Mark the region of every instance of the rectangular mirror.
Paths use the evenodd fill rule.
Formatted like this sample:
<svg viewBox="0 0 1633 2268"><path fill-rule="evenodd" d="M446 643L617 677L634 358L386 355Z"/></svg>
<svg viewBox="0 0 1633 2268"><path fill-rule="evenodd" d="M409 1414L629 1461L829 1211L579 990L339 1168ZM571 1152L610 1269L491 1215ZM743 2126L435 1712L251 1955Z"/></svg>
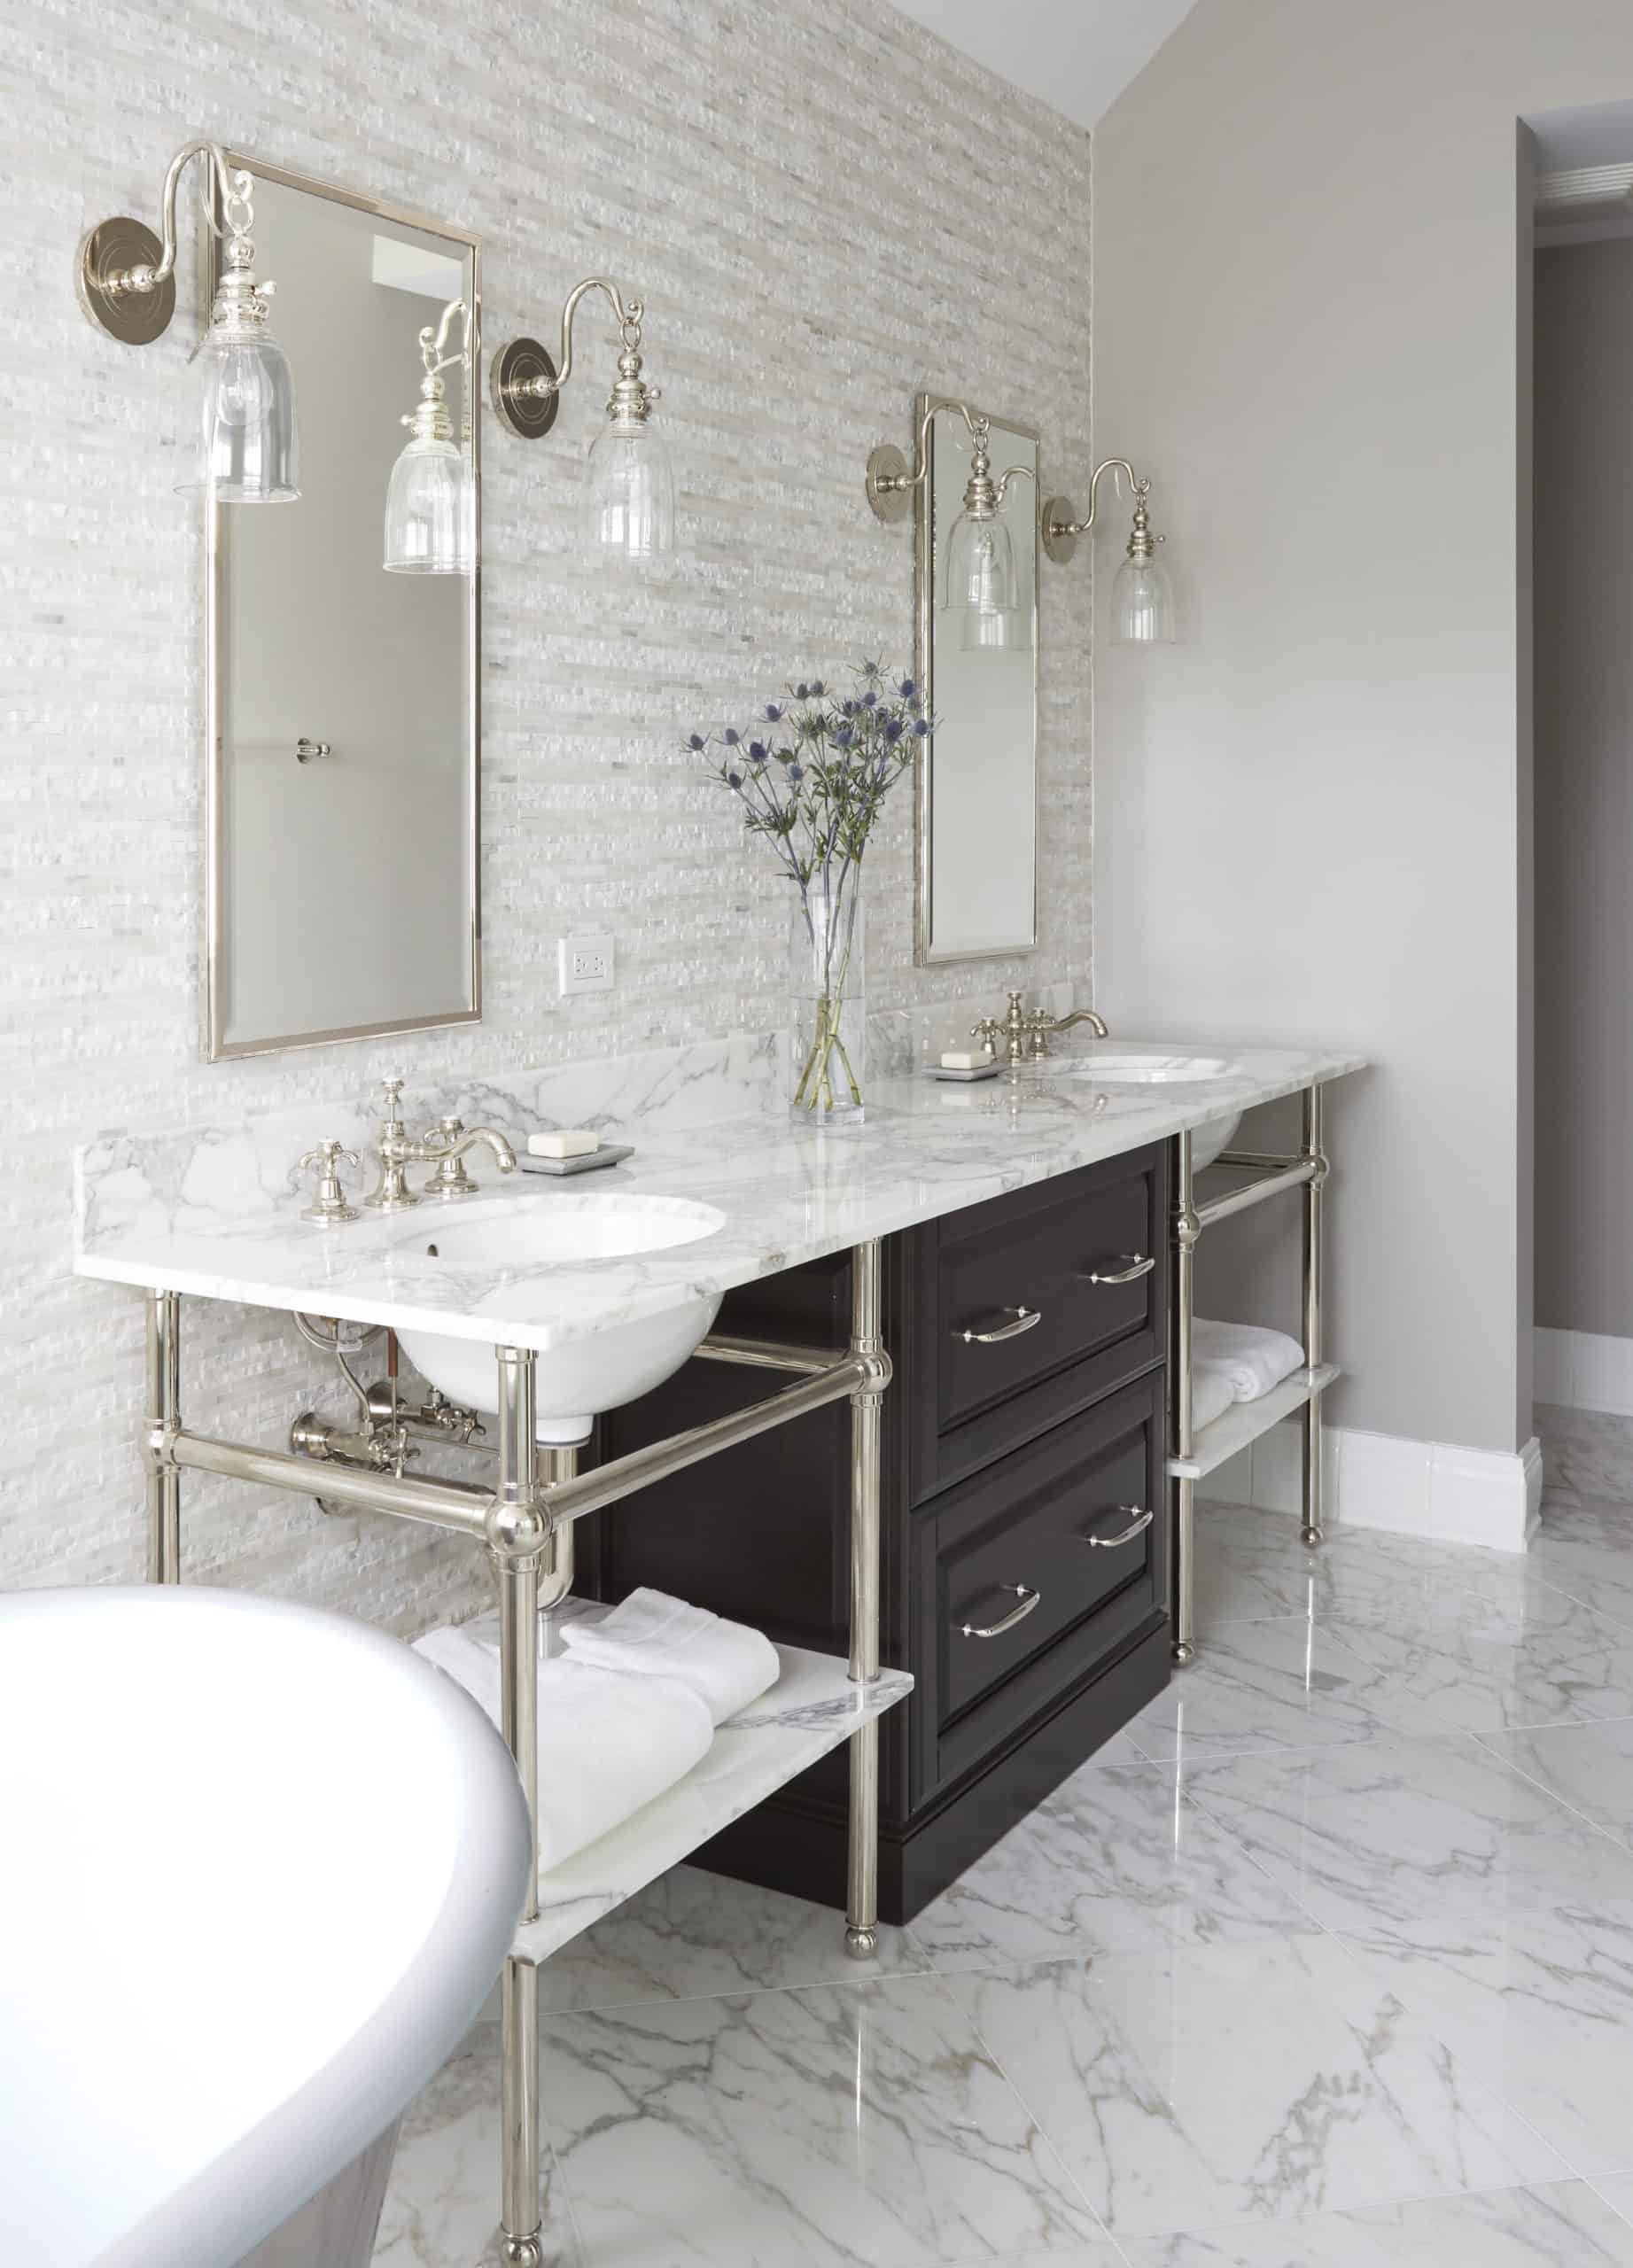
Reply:
<svg viewBox="0 0 1633 2268"><path fill-rule="evenodd" d="M257 276L277 280L272 328L289 355L295 388L300 496L290 502L211 506L206 616L208 728L205 1052L209 1060L473 1021L479 1017L478 427L479 276L476 238L235 155L253 175ZM383 564L387 490L425 374L419 335L457 300L470 313L451 318L442 377L455 446L470 454L472 497L469 571L386 571Z"/></svg>
<svg viewBox="0 0 1633 2268"><path fill-rule="evenodd" d="M1018 466L1031 477L1014 480L999 517L1013 555L1015 606L995 615L947 603L948 548L960 512L971 461L971 435L958 410L938 409L926 431L927 473L917 496L917 668L937 728L921 759L918 803L917 957L921 964L1010 954L1037 944L1036 658L1038 613L1037 489L1038 436L1030 429L994 417L989 423L992 479ZM918 397L914 424L921 427L931 397Z"/></svg>

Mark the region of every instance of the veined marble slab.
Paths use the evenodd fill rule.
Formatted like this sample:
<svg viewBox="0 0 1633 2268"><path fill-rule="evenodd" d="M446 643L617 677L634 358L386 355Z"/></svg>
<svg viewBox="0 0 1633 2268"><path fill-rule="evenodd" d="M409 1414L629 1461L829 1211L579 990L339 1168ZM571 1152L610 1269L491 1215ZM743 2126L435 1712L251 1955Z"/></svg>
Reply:
<svg viewBox="0 0 1633 2268"><path fill-rule="evenodd" d="M355 1112L310 1108L229 1130L100 1139L76 1153L76 1271L89 1276L233 1301L544 1350L921 1223L1364 1068L1349 1052L1209 1044L1233 1065L1227 1076L1190 1085L1097 1087L1045 1065L973 1087L906 1079L875 1085L866 1124L819 1132L768 1108L764 1047L744 1045L738 1115L689 1124L673 1091L667 1110L641 1110L642 1087L686 1091L684 1064L647 1076L603 1066L604 1124L636 1139L634 1161L567 1184L509 1182L489 1197L327 1229L303 1222L291 1170L301 1149L323 1134L363 1138ZM724 1224L706 1239L666 1251L576 1264L452 1266L426 1254L436 1224L513 1216L517 1208L611 1190L694 1198L719 1208ZM413 1123L447 1107L521 1137L540 1123L517 1080L462 1090L457 1102L413 1096ZM476 1169L491 1190L496 1180L479 1155Z"/></svg>
<svg viewBox="0 0 1633 2268"><path fill-rule="evenodd" d="M534 1963L543 1961L845 1740L907 1696L914 1682L910 1674L889 1668L866 1687L851 1682L844 1659L800 1649L779 1647L780 1678L762 1697L719 1727L709 1751L685 1778L593 1845L539 1877L540 1916L517 1929L513 1951Z"/></svg>

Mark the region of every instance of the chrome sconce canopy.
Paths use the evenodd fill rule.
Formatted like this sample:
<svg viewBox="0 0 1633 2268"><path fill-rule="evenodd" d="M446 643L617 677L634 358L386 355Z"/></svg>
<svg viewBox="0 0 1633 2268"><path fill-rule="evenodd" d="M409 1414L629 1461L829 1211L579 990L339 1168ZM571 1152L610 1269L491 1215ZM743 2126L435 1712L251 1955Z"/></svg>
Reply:
<svg viewBox="0 0 1633 2268"><path fill-rule="evenodd" d="M938 579L941 608L963 612L962 644L969 650L1013 650L1031 645L1030 610L1020 610L1013 541L1001 516L1010 484L1018 477L1032 478L1030 468L1017 465L993 480L990 455L990 419L975 413L962 400L948 398L929 400L921 418L913 467L893 444L882 444L870 452L865 489L874 514L886 524L899 522L908 512L912 492L924 484L929 470L928 438L932 419L939 411L951 411L962 418L971 441L971 463L960 509L948 536L945 571Z"/></svg>
<svg viewBox="0 0 1633 2268"><path fill-rule="evenodd" d="M1176 639L1175 608L1170 580L1155 549L1165 538L1151 531L1148 511L1149 479L1137 475L1126 459L1109 459L1098 465L1092 475L1090 510L1080 522L1069 498L1052 496L1040 511L1040 533L1046 554L1057 563L1068 563L1075 552L1078 538L1090 532L1097 522L1100 478L1109 472L1115 482L1126 474L1136 504L1124 559L1113 585L1112 642L1117 645L1172 643Z"/></svg>
<svg viewBox="0 0 1633 2268"><path fill-rule="evenodd" d="M473 346L471 310L463 298L447 303L437 327L426 326L418 334L424 368L418 407L400 418L411 436L393 465L385 505L383 564L386 571L468 576L474 571L476 553L476 491L469 446ZM457 362L464 367L464 430L457 442L441 372ZM463 319L463 341L457 353L446 353L452 324Z"/></svg>
<svg viewBox="0 0 1633 2268"><path fill-rule="evenodd" d="M196 155L208 159L203 201L206 223L223 241L220 277L207 329L195 354L202 362L198 459L195 474L177 485L225 502L284 501L298 497L295 403L289 363L268 323L274 284L253 280L252 178L247 170L230 170L220 144L200 139L185 144L170 163L161 193L162 242L143 222L121 215L97 224L82 241L75 265L80 301L89 317L122 343L145 346L163 334L175 314L177 190L182 172Z"/></svg>
<svg viewBox="0 0 1633 2268"><path fill-rule="evenodd" d="M621 350L603 426L592 445L586 463L582 512L584 535L590 544L636 561L673 548L675 532L674 481L668 450L649 421L660 392L642 377L642 301L625 302L613 281L597 276L582 280L569 294L561 316L559 352L555 361L540 341L525 337L510 341L494 360L491 379L494 409L510 431L525 439L540 439L551 430L572 369L572 326L579 303L593 289L604 293L620 326Z"/></svg>

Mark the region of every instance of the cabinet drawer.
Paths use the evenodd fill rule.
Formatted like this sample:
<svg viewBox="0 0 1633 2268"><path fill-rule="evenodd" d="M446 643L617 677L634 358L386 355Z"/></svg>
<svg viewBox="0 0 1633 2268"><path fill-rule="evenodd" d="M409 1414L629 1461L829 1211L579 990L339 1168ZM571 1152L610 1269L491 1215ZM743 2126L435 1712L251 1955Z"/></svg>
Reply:
<svg viewBox="0 0 1633 2268"><path fill-rule="evenodd" d="M914 1520L921 1628L919 1660L935 1667L926 1701L934 1750L922 1759L937 1783L967 1768L1094 1667L1138 1627L1162 1611L1164 1561L1163 1461L1164 1373L1159 1369L1010 1456L999 1467L953 1489Z"/></svg>
<svg viewBox="0 0 1633 2268"><path fill-rule="evenodd" d="M926 1487L956 1479L1162 1359L1166 1285L1164 1153L1155 1148L1109 1161L1077 1175L945 1218L937 1227L929 1308L933 1340L934 1442Z"/></svg>

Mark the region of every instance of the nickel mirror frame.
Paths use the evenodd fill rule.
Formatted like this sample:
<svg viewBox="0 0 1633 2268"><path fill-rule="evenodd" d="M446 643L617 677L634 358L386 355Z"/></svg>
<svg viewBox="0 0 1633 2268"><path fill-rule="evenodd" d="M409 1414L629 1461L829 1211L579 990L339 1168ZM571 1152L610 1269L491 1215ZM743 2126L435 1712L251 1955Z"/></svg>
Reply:
<svg viewBox="0 0 1633 2268"><path fill-rule="evenodd" d="M470 256L472 305L469 413L476 523L473 571L468 581L466 625L469 661L468 829L465 883L470 912L468 1006L449 1012L237 1041L226 1037L225 927L226 819L221 633L225 604L222 514L255 508L205 501L206 857L201 1052L206 1062L479 1022L482 1014L482 932L480 893L481 462L481 242L475 234L436 218L228 150L224 153L229 170L246 169L254 179L324 198L392 223L439 236ZM219 238L211 229L199 229L204 307L213 305L219 268ZM382 415L394 415L398 403L382 402Z"/></svg>
<svg viewBox="0 0 1633 2268"><path fill-rule="evenodd" d="M1038 650L1041 634L1041 542L1033 540L1032 598L1034 611L1031 685L1032 862L1030 933L1009 943L969 949L938 948L934 939L933 898L934 734L925 744L917 759L914 854L915 886L914 959L918 966L1009 958L1037 950L1038 943ZM927 714L935 717L933 525L937 418L923 423L931 403L945 397L925 391L914 397L914 427L924 431L925 476L915 495L914 587L916 675L923 689ZM1029 441L1040 457L1041 432L1018 421L990 415L970 404L971 416L987 416L990 429ZM1038 482L1019 481L1017 502L1005 508L1037 512L1036 498L1042 493L1040 462Z"/></svg>

